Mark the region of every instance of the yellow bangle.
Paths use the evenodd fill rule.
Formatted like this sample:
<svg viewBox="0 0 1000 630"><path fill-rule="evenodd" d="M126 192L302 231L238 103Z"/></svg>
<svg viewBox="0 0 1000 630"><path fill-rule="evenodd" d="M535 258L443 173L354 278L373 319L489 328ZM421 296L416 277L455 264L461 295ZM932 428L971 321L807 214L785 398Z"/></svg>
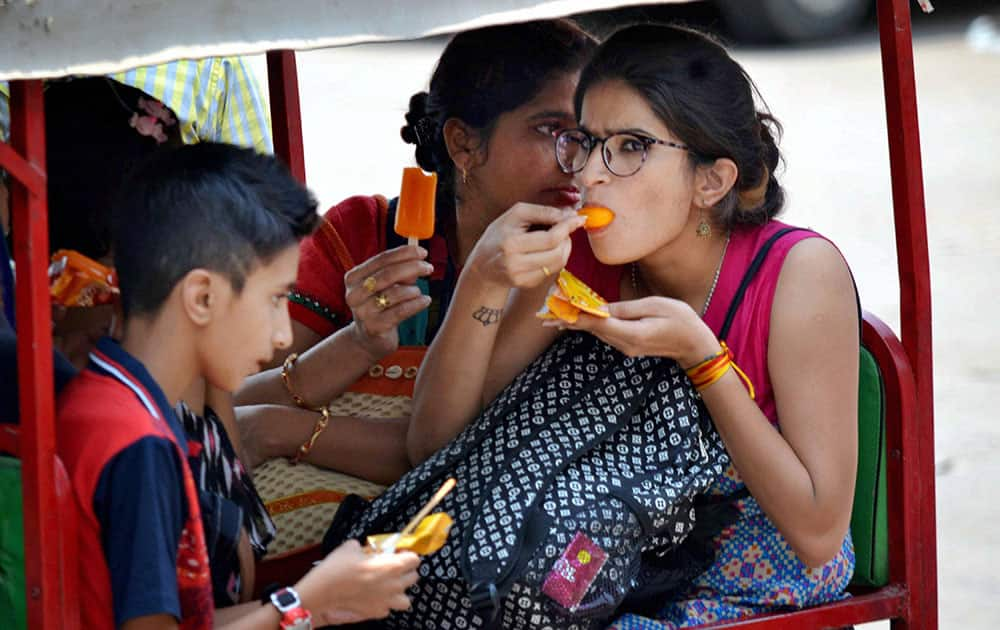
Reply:
<svg viewBox="0 0 1000 630"><path fill-rule="evenodd" d="M284 360L281 371L281 377L286 390L293 401L300 408L314 411L321 412L323 408L310 405L295 392L291 384L291 372L298 358L298 353L291 353Z"/></svg>
<svg viewBox="0 0 1000 630"><path fill-rule="evenodd" d="M297 464L309 454L321 434L328 425L331 418L331 413L327 407L324 407L319 410L321 417L317 420L312 433L308 440L300 446L294 457L290 459L289 463L293 465Z"/></svg>

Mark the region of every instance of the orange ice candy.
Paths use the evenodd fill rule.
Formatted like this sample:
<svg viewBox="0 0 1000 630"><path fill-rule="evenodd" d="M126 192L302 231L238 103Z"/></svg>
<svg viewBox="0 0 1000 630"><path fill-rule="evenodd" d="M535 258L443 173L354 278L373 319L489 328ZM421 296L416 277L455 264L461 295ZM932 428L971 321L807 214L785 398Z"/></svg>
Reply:
<svg viewBox="0 0 1000 630"><path fill-rule="evenodd" d="M437 180L436 173L425 174L420 168L408 167L403 170L402 184L397 209L394 230L398 235L408 238L414 245L416 240L429 239L434 234L435 214L435 196Z"/></svg>
<svg viewBox="0 0 1000 630"><path fill-rule="evenodd" d="M578 214L587 218L584 228L587 230L592 230L601 228L611 223L614 219L615 215L613 211L608 208L599 206L589 206L581 208L577 212Z"/></svg>

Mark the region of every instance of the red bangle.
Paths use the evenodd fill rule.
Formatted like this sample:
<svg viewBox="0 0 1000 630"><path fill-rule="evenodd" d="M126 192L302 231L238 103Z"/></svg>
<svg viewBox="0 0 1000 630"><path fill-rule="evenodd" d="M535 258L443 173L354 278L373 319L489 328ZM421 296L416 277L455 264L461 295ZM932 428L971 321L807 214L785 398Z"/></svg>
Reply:
<svg viewBox="0 0 1000 630"><path fill-rule="evenodd" d="M701 362L685 370L695 389L700 392L705 390L723 377L730 368L734 369L744 382L748 390L751 399L755 399L755 389L748 376L734 363L732 352L724 341L720 341L721 348L719 352L706 358Z"/></svg>

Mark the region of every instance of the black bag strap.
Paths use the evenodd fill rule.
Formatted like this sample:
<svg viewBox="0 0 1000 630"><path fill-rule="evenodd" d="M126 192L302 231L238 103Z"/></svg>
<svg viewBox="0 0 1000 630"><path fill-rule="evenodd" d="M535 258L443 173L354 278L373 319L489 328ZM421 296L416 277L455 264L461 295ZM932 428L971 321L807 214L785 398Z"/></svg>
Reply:
<svg viewBox="0 0 1000 630"><path fill-rule="evenodd" d="M725 340L728 335L730 328L747 289L755 277L770 251L776 242L786 234L796 231L806 231L802 228L786 227L773 234L761 247L755 255L743 277L731 302L719 335L719 340Z"/></svg>

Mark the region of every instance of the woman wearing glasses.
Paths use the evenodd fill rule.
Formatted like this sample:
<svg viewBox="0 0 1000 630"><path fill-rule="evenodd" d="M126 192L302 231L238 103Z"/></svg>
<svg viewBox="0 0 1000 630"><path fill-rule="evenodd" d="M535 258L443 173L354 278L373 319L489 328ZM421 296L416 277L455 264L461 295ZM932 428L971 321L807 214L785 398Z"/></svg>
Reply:
<svg viewBox="0 0 1000 630"><path fill-rule="evenodd" d="M415 146L416 162L424 169L438 174L435 236L411 248L392 231L396 202L370 196L354 196L329 209L318 232L303 242L297 284L290 297L294 342L289 351L303 356L290 365L285 356L275 357L277 367L252 377L236 396L243 438L251 465L273 457L297 457L305 443L311 445L304 460L384 484L395 480L410 467L405 450L406 422L374 422L360 418L337 418L320 434L316 430L319 413L296 407L325 405L399 346L426 346L435 334L450 303L457 275L480 235L493 220L520 200L573 209L580 197L572 176L559 169L551 150L553 134L575 124L572 99L581 68L597 45L595 40L567 20L548 20L483 28L460 33L451 40L438 61L427 91L411 97L402 139Z"/></svg>
<svg viewBox="0 0 1000 630"><path fill-rule="evenodd" d="M852 575L854 559L849 533L857 450L856 419L859 325L853 285L845 260L830 242L808 230L789 231L774 219L783 206L783 192L775 174L781 156L773 138L778 122L756 108L753 82L722 47L701 34L673 27L641 26L621 30L602 45L581 76L575 100L579 128L557 134L556 155L564 171L575 173L585 204L610 207L617 216L607 227L584 234L574 212L520 203L492 224L469 256L445 323L430 349L418 382L408 440L410 456L419 462L459 433L479 411L561 333L560 325L534 318L552 283L552 273L566 266L611 302L607 320L583 314L573 328L589 332L629 355L657 355L677 360L699 390L734 464L712 491L729 495L745 487L751 496L738 502L739 520L715 539L715 564L657 614L669 627L695 625L787 607L806 606L841 597ZM753 259L773 236L777 238L746 288L723 346L719 338L728 309ZM474 314L492 308L498 323L486 325ZM627 616L618 621L619 627L640 627L640 619ZM746 382L731 367L734 362L745 372Z"/></svg>

